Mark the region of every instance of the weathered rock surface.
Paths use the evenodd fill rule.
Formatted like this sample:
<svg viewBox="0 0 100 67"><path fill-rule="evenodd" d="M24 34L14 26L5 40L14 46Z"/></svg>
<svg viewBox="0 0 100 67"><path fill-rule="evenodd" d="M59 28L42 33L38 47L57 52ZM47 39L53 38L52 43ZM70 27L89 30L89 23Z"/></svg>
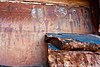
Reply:
<svg viewBox="0 0 100 67"><path fill-rule="evenodd" d="M49 66L52 67L100 67L100 52L96 52L84 51L71 51L61 50L57 51L53 50L48 50L48 56Z"/></svg>
<svg viewBox="0 0 100 67"><path fill-rule="evenodd" d="M73 39L71 39L76 37L68 38L66 37L64 33L64 37L63 38L63 33L61 36L57 34L54 34L50 35L46 35L45 38L45 42L49 43L49 45L53 45L55 47L50 47L48 50L48 58L49 66L52 67L100 67L100 45L98 44L94 44L98 42L96 40L95 43L87 42L82 42L78 40ZM92 37L91 36L91 41L93 38L93 42L95 39L99 41L98 38ZM88 41L88 38L86 34L87 39ZM79 38L82 40L82 37ZM56 50L53 50L54 49Z"/></svg>
<svg viewBox="0 0 100 67"><path fill-rule="evenodd" d="M0 65L5 65L12 66L16 65L17 66L24 65L22 66L33 65L46 65L47 59L47 45L44 44L44 37L45 33L49 32L58 33L62 32L63 33L67 32L70 33L93 33L92 24L90 17L89 7L85 7L84 4L82 7L78 6L77 7L75 6L54 6L38 5L25 3L15 2L0 2ZM78 3L77 5L79 5ZM74 5L74 2L73 3Z"/></svg>
<svg viewBox="0 0 100 67"><path fill-rule="evenodd" d="M45 42L50 43L56 47L62 50L73 51L74 49L74 51L78 50L87 51L99 51L100 49L100 45L94 44L96 43L83 42L76 40L75 40L71 38L64 38L51 36L46 35L45 38Z"/></svg>

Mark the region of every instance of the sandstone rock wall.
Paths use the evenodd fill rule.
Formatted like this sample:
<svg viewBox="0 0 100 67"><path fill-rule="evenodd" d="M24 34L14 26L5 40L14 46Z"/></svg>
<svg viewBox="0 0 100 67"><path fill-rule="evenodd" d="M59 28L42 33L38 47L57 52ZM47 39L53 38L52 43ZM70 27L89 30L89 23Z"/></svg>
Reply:
<svg viewBox="0 0 100 67"><path fill-rule="evenodd" d="M48 55L49 62L49 66L52 67L99 67L100 65L100 52L96 52L84 51L69 51L61 50L59 51L49 50L49 57Z"/></svg>
<svg viewBox="0 0 100 67"><path fill-rule="evenodd" d="M89 7L80 6L70 7L67 5L68 6L47 5L39 4L41 5L32 4L21 2L13 2L15 3L9 2L0 2L0 64L3 65L23 65L46 65L47 61L47 45L45 45L44 40L44 35L47 33L91 33L93 32L92 27L92 25L90 17L91 16L89 11Z"/></svg>
<svg viewBox="0 0 100 67"><path fill-rule="evenodd" d="M49 43L48 44L48 58L49 66L52 67L99 67L100 65L100 43L99 39L100 41L100 37L98 35L98 37L94 35L95 36L85 35L86 36L84 37L88 39L83 42L81 40L84 39L84 38L83 34L71 34L69 35L71 36L67 36L70 34L65 34L61 33L58 34L48 33L45 38L45 42ZM81 38L80 39L80 40L76 40L78 39L77 37L75 41L75 38L76 36ZM96 40L98 40L93 43L91 43L93 38L95 39L92 41ZM90 42L88 41L89 42L85 42L89 39L87 38L90 38ZM99 42L98 44L94 44L98 42L99 40Z"/></svg>

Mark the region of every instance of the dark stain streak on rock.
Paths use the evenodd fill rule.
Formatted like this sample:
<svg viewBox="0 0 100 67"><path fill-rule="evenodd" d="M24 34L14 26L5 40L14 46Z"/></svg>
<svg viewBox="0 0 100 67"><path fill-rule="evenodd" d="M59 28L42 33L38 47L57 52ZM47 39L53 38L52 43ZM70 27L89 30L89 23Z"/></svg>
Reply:
<svg viewBox="0 0 100 67"><path fill-rule="evenodd" d="M62 43L61 40L60 42L58 38L54 37L47 37L45 34L45 41L46 43L50 43L57 47L57 48L62 49L63 45L62 47Z"/></svg>
<svg viewBox="0 0 100 67"><path fill-rule="evenodd" d="M8 12L10 12L10 5L8 5Z"/></svg>

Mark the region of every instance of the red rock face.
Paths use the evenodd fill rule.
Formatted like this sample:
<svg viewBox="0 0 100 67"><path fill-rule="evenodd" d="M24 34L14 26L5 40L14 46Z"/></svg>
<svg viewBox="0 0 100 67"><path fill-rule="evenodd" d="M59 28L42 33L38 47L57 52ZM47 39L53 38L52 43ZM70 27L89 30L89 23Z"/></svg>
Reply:
<svg viewBox="0 0 100 67"><path fill-rule="evenodd" d="M82 40L82 38L79 36L77 36L78 38L76 40L74 39L71 38L71 35L68 39L67 37L69 36L65 36L69 34L63 34L61 33L57 34L51 33L51 36L50 33L48 33L45 38L45 42L47 42L49 46L48 53L48 58L49 66L52 67L99 67L100 65L100 45L98 44L93 44L97 42L92 43L84 41L86 42L84 42L77 40L79 37L80 37L80 40ZM82 37L89 37L88 36L88 35L86 36L86 35ZM92 35L90 40L92 41ZM71 34L74 35L74 37L72 36L74 38L75 36L75 34ZM96 38L96 39L100 40L97 38ZM87 39L89 38L85 38Z"/></svg>
<svg viewBox="0 0 100 67"><path fill-rule="evenodd" d="M34 32L34 28L33 21L31 15L31 11L32 5L29 5L14 3L15 4L11 3L0 3L0 31L0 65L6 65L11 66L16 65L20 66L21 65L25 66L30 65L46 65L47 61L47 45L45 44L43 38L44 40L44 33L45 35L44 31L42 34L42 32L38 32L38 29L37 32Z"/></svg>
<svg viewBox="0 0 100 67"><path fill-rule="evenodd" d="M50 67L99 67L100 65L100 53L98 52L83 51L69 51L61 50L59 51L49 50L48 54L49 52L48 60L49 58L49 63Z"/></svg>
<svg viewBox="0 0 100 67"><path fill-rule="evenodd" d="M29 24L33 26L29 26L35 30L32 31L37 32L59 32L64 33L62 32L67 33L65 32L70 33L93 33L92 25L90 17L91 16L89 10L89 8L85 7L75 7L69 8L69 6L53 6L37 5L33 5L17 3L0 3L0 7L1 5L0 9L1 9L0 13L1 21L2 23L6 22L7 23L11 23L12 21L12 23L16 22L21 24L23 25L22 29L24 26L23 24ZM4 22L1 20L3 20L6 19Z"/></svg>
<svg viewBox="0 0 100 67"><path fill-rule="evenodd" d="M45 65L47 61L47 45L45 45L44 40L44 35L47 33L83 33L92 33L92 26L90 18L90 16L88 8L84 7L76 7L68 8L68 6L54 6L36 5L29 4L15 3L3 2L2 4L0 1L0 64L3 65Z"/></svg>

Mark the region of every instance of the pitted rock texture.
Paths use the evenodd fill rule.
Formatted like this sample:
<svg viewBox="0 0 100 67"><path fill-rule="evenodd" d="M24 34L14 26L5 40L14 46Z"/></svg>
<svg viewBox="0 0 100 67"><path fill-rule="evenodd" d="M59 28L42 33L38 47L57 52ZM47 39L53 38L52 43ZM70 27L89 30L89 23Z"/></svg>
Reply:
<svg viewBox="0 0 100 67"><path fill-rule="evenodd" d="M56 51L52 50L48 50L48 56L49 66L52 67L100 67L100 53L98 52L83 51L70 51L62 50Z"/></svg>
<svg viewBox="0 0 100 67"><path fill-rule="evenodd" d="M76 40L75 40L71 38L63 38L50 36L46 35L45 38L45 42L50 43L54 46L62 50L73 51L81 50L82 51L100 51L100 45L94 44L96 43L83 42Z"/></svg>
<svg viewBox="0 0 100 67"><path fill-rule="evenodd" d="M63 38L63 44L64 42L63 49L68 50L78 50L91 51L99 51L99 46L93 43L83 42L81 42L77 40L70 39L66 39L64 40Z"/></svg>

